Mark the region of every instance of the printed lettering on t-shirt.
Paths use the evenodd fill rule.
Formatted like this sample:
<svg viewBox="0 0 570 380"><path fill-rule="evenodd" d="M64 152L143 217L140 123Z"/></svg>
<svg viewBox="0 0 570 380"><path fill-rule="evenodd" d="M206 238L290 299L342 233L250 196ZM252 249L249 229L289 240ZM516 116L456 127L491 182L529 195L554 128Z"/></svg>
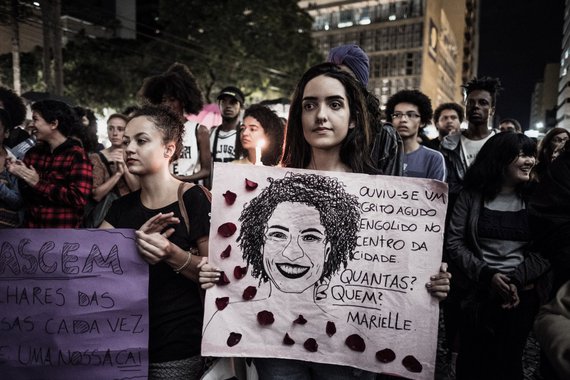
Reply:
<svg viewBox="0 0 570 380"><path fill-rule="evenodd" d="M191 149L193 147L189 146L183 146L183 148L180 154L179 158L184 159L190 159L192 158Z"/></svg>
<svg viewBox="0 0 570 380"><path fill-rule="evenodd" d="M232 145L221 144L219 145L216 153L219 154L223 153L224 154L231 154L233 157L234 153L234 146Z"/></svg>

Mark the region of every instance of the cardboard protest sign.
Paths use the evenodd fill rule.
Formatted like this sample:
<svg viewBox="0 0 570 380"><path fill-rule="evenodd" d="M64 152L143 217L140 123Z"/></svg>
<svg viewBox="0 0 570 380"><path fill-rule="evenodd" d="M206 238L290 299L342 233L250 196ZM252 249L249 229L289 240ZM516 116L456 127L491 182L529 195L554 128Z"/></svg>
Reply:
<svg viewBox="0 0 570 380"><path fill-rule="evenodd" d="M379 373L390 373L418 379L434 379L439 304L424 288L431 275L437 274L441 263L444 225L447 199L447 184L431 180L229 164L215 164L209 254L211 263L224 271L221 282L206 293L202 355L207 356L277 357L351 366Z"/></svg>
<svg viewBox="0 0 570 380"><path fill-rule="evenodd" d="M136 250L133 230L117 229L108 230L17 229L0 231L0 371L5 379L73 379L90 378L113 379L127 378L132 379L147 378L148 364L147 348L148 344L148 265L141 260Z"/></svg>

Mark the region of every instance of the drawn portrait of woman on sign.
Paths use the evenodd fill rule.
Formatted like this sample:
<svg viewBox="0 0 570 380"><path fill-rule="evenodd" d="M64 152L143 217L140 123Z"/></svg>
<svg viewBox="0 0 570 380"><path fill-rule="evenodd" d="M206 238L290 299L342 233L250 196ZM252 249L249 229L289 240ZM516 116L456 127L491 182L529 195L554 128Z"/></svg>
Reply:
<svg viewBox="0 0 570 380"><path fill-rule="evenodd" d="M272 345L281 345L284 339L289 343L297 341L299 350L316 350L320 342L308 332L322 330L324 335L328 319L329 334L338 321L319 300L328 280L340 270L346 267L356 247L360 216L358 198L346 192L343 184L335 178L313 174L298 174L289 172L281 179L269 178L269 185L245 205L239 219L241 224L237 241L250 276L258 280L257 289L244 289L244 296L237 300L228 299L226 304L218 305L218 310L206 324L204 332L205 341L221 340L229 346L242 339L250 344L256 342ZM257 323L240 324L241 329L226 324L218 313L237 315L246 320L257 319ZM344 346L345 335L337 344ZM334 344L335 339L328 339L327 344ZM255 293L253 297L247 291ZM255 324L261 328L254 329Z"/></svg>

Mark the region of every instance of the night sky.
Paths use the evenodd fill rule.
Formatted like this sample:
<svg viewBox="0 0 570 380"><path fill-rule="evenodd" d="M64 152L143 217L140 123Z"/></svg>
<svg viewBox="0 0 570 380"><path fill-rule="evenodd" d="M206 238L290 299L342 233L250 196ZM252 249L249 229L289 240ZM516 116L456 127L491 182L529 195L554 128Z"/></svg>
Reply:
<svg viewBox="0 0 570 380"><path fill-rule="evenodd" d="M501 79L504 89L497 101L497 114L499 118L513 117L521 122L523 129L527 129L530 115L530 99L536 82L542 80L545 63L559 62L561 51L564 4L564 0L481 0L479 61L478 75L497 77Z"/></svg>

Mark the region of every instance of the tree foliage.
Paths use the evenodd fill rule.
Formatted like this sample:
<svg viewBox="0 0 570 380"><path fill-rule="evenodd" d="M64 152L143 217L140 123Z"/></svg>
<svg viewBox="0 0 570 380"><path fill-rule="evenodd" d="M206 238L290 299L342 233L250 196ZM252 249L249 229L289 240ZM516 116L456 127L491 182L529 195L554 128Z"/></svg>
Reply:
<svg viewBox="0 0 570 380"><path fill-rule="evenodd" d="M151 35L141 24L136 27L148 33L135 40L111 39L92 39L81 33L70 39L63 50L65 96L84 106L99 110L105 107L120 109L137 101L136 94L145 77L163 72L174 62L185 63L191 68L203 90L207 101L211 102L221 88L227 85L237 85L247 94L257 91L267 94L270 90L273 96L289 97L294 86L304 71L311 65L322 60L313 45L310 34L312 20L308 14L300 9L295 0L189 0L183 1L159 0L157 25L157 32ZM22 91L42 90L41 48L32 53L24 54L22 60ZM11 77L9 55L0 56L0 75L3 80Z"/></svg>
<svg viewBox="0 0 570 380"><path fill-rule="evenodd" d="M200 80L207 96L213 91L230 84L239 86L249 92L256 90L266 91L270 88L278 90L281 95L288 96L299 77L312 64L321 60L313 45L310 33L312 20L308 14L300 9L295 0L223 0L219 1L195 0L186 0L183 5L176 0L161 0L160 5L160 22L163 27L163 37L178 44L177 55L188 63Z"/></svg>

